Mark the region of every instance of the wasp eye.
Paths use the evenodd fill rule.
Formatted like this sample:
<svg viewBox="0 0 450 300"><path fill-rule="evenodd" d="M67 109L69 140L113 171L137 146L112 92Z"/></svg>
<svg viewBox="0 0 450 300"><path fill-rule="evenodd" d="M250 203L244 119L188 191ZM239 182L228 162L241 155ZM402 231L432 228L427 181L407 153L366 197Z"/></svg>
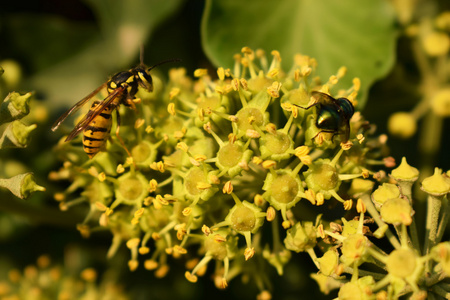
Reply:
<svg viewBox="0 0 450 300"><path fill-rule="evenodd" d="M146 70L139 70L137 73L137 77L139 78L136 78L139 85L141 87L145 89L150 92L153 91L152 77L151 76Z"/></svg>

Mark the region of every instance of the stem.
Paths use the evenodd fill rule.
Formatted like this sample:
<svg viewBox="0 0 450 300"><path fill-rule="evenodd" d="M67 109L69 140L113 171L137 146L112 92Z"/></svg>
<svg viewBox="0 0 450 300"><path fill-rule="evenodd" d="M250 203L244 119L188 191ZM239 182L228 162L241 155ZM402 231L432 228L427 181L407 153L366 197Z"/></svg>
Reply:
<svg viewBox="0 0 450 300"><path fill-rule="evenodd" d="M362 277L367 276L372 276L374 279L379 280L383 279L386 275L385 273L381 273L369 271L359 269L358 271L360 276ZM354 269L350 267L346 267L344 270L345 273L353 275L352 274L354 273Z"/></svg>
<svg viewBox="0 0 450 300"><path fill-rule="evenodd" d="M271 222L272 232L273 245L273 249L274 253L281 252L283 248L281 243L280 242L280 236L278 226L278 217L279 216L275 215L275 219Z"/></svg>
<svg viewBox="0 0 450 300"><path fill-rule="evenodd" d="M442 133L443 123L443 118L434 114L431 110L426 115L423 121L422 131L419 140L419 151L422 153L423 157L427 157L431 160L435 157L440 148L440 142ZM432 164L432 161L428 161L428 164Z"/></svg>
<svg viewBox="0 0 450 300"><path fill-rule="evenodd" d="M31 203L14 197L0 197L0 211L22 216L33 222L43 224L47 224L60 227L74 228L76 223L82 223L83 217L72 213L64 212L52 207L37 205Z"/></svg>
<svg viewBox="0 0 450 300"><path fill-rule="evenodd" d="M415 216L413 214L412 218L412 222L410 226L409 225L410 234L410 238L413 246L415 250L417 250L420 255L421 253L421 249L417 229ZM404 182L400 181L399 184L401 188L401 192L403 195L407 197L411 206L413 205L412 192L412 183L410 182Z"/></svg>
<svg viewBox="0 0 450 300"><path fill-rule="evenodd" d="M445 290L439 286L438 285L434 285L432 288L432 291L438 295L444 298L445 299L449 299L450 295L450 293Z"/></svg>
<svg viewBox="0 0 450 300"><path fill-rule="evenodd" d="M369 195L363 195L361 198L366 206L367 210L379 227L381 227L386 224L382 221L380 216L378 212L372 202ZM390 242L393 247L397 249L401 248L401 246L398 240L388 228L385 233L386 236Z"/></svg>
<svg viewBox="0 0 450 300"><path fill-rule="evenodd" d="M441 272L432 274L431 277L425 279L425 285L429 287L441 282L442 285L443 283L441 281L446 279L447 277L446 273L442 271Z"/></svg>
<svg viewBox="0 0 450 300"><path fill-rule="evenodd" d="M443 199L443 204L442 209L443 213L441 219L437 232L436 241L436 243L439 243L442 239L444 233L448 223L450 215L450 206L448 203L448 199L446 198Z"/></svg>
<svg viewBox="0 0 450 300"><path fill-rule="evenodd" d="M426 229L426 233L424 249L424 254L428 254L430 249L436 244L437 236L437 231L439 215L440 210L442 203L442 197L438 197L430 195L427 200L427 208Z"/></svg>
<svg viewBox="0 0 450 300"><path fill-rule="evenodd" d="M308 248L306 251L310 256L313 262L317 268L319 270L320 270L320 266L317 260L317 257L315 253L313 248Z"/></svg>

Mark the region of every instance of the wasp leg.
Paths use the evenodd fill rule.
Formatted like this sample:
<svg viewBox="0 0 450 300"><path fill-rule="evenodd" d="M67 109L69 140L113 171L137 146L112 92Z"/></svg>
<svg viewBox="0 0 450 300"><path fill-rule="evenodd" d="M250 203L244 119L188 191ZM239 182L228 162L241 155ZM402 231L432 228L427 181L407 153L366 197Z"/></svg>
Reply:
<svg viewBox="0 0 450 300"><path fill-rule="evenodd" d="M116 136L119 141L121 145L127 153L129 157L132 157L131 153L126 146L123 140L119 135L120 127L120 114L117 108L116 111L117 121L116 132Z"/></svg>
<svg viewBox="0 0 450 300"><path fill-rule="evenodd" d="M128 98L124 101L126 101L126 105L131 107L131 109L134 109L132 110L137 111L136 104L133 100L137 98L132 99L134 98Z"/></svg>

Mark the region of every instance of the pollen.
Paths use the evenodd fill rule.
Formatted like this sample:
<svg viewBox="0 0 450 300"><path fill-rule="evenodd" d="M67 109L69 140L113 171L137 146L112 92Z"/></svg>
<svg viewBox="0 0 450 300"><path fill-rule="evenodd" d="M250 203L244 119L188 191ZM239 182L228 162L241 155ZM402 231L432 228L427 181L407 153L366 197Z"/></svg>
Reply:
<svg viewBox="0 0 450 300"><path fill-rule="evenodd" d="M106 206L102 203L98 201L96 203L95 201L95 206L97 209L98 210L103 212L107 210L107 206Z"/></svg>
<svg viewBox="0 0 450 300"><path fill-rule="evenodd" d="M116 172L119 174L123 173L125 170L125 169L122 164L119 164L116 169Z"/></svg>
<svg viewBox="0 0 450 300"><path fill-rule="evenodd" d="M277 68L275 68L271 70L267 73L267 76L270 78L275 78L277 77L279 73L279 69Z"/></svg>
<svg viewBox="0 0 450 300"><path fill-rule="evenodd" d="M209 189L213 186L211 184L204 182L198 182L196 186L198 188L196 189L203 190Z"/></svg>
<svg viewBox="0 0 450 300"><path fill-rule="evenodd" d="M217 71L217 74L220 80L223 81L225 78L225 71L223 67L219 67Z"/></svg>
<svg viewBox="0 0 450 300"><path fill-rule="evenodd" d="M450 88L446 88L437 92L435 96L432 98L431 102L431 106L434 114L438 115L439 116L446 117L450 116Z"/></svg>
<svg viewBox="0 0 450 300"><path fill-rule="evenodd" d="M88 282L94 282L97 278L97 272L92 268L87 268L82 271L80 275L82 279Z"/></svg>
<svg viewBox="0 0 450 300"><path fill-rule="evenodd" d="M192 209L191 207L187 207L183 209L182 212L183 216L185 216L185 217L190 215L192 213Z"/></svg>
<svg viewBox="0 0 450 300"><path fill-rule="evenodd" d="M246 248L244 252L244 254L245 260L249 260L250 259L254 256L255 252L254 248Z"/></svg>
<svg viewBox="0 0 450 300"><path fill-rule="evenodd" d="M189 149L189 147L185 144L187 143L181 142L177 144L177 149L183 150L182 151L187 153Z"/></svg>
<svg viewBox="0 0 450 300"><path fill-rule="evenodd" d="M444 55L448 53L450 48L450 40L449 36L445 33L437 32L431 32L423 38L422 44L426 53L431 56L439 56Z"/></svg>
<svg viewBox="0 0 450 300"><path fill-rule="evenodd" d="M145 129L146 133L150 133L154 131L154 130L149 124Z"/></svg>
<svg viewBox="0 0 450 300"><path fill-rule="evenodd" d="M275 81L276 82L273 82L271 86L267 88L267 91L272 98L278 98L280 96L279 92L281 88L282 84L283 83L279 82Z"/></svg>
<svg viewBox="0 0 450 300"><path fill-rule="evenodd" d="M310 75L312 71L312 68L308 66L303 66L301 69L301 75L302 77L306 77Z"/></svg>
<svg viewBox="0 0 450 300"><path fill-rule="evenodd" d="M169 103L168 106L167 111L168 111L170 115L175 116L176 113L175 108L175 104L173 103Z"/></svg>
<svg viewBox="0 0 450 300"><path fill-rule="evenodd" d="M187 271L186 270L185 276L187 280L193 283L197 282L198 280L197 276L194 275Z"/></svg>
<svg viewBox="0 0 450 300"><path fill-rule="evenodd" d="M103 172L101 172L97 177L100 182L102 182L106 180L106 174Z"/></svg>
<svg viewBox="0 0 450 300"><path fill-rule="evenodd" d="M232 181L227 181L224 186L223 189L223 193L226 194L231 194L233 191L233 186L231 182Z"/></svg>
<svg viewBox="0 0 450 300"><path fill-rule="evenodd" d="M309 154L309 148L306 146L300 146L295 149L295 155L298 157L304 156Z"/></svg>
<svg viewBox="0 0 450 300"><path fill-rule="evenodd" d="M202 77L208 74L208 73L207 69L196 69L194 72L194 77Z"/></svg>
<svg viewBox="0 0 450 300"><path fill-rule="evenodd" d="M247 137L256 139L260 137L261 136L258 131L252 129L248 129L246 132L246 135Z"/></svg>
<svg viewBox="0 0 450 300"><path fill-rule="evenodd" d="M279 51L275 50L273 50L272 52L271 50L271 55L275 57L274 58L276 61L281 62L281 56Z"/></svg>
<svg viewBox="0 0 450 300"><path fill-rule="evenodd" d="M238 91L239 91L240 83L240 82L238 78L234 78L231 82L231 87L232 85L233 90Z"/></svg>
<svg viewBox="0 0 450 300"><path fill-rule="evenodd" d="M262 163L263 168L268 169L272 168L276 166L276 162L272 160L267 160Z"/></svg>
<svg viewBox="0 0 450 300"><path fill-rule="evenodd" d="M336 78L341 78L345 76L347 72L347 67L343 66L341 67L340 67L338 71L336 76L338 77Z"/></svg>
<svg viewBox="0 0 450 300"><path fill-rule="evenodd" d="M126 243L127 248L131 249L134 248L138 247L139 243L140 243L140 239L138 238L133 238L129 240Z"/></svg>
<svg viewBox="0 0 450 300"><path fill-rule="evenodd" d="M366 206L360 197L357 201L356 209L358 213L365 213L366 211Z"/></svg>
<svg viewBox="0 0 450 300"><path fill-rule="evenodd" d="M137 119L135 122L134 128L137 129L144 125L145 124L145 120L143 119Z"/></svg>
<svg viewBox="0 0 450 300"><path fill-rule="evenodd" d="M266 212L266 220L270 222L271 222L275 219L276 215L276 210L271 206L269 206Z"/></svg>
<svg viewBox="0 0 450 300"><path fill-rule="evenodd" d="M351 209L353 205L353 201L351 200L345 200L343 204L345 210L351 210Z"/></svg>
<svg viewBox="0 0 450 300"><path fill-rule="evenodd" d="M174 87L174 89L173 87L169 93L169 99L171 100L178 96L180 93L180 88L176 87Z"/></svg>
<svg viewBox="0 0 450 300"><path fill-rule="evenodd" d="M360 78L356 77L353 80L353 88L355 91L359 91L361 86L361 82Z"/></svg>
<svg viewBox="0 0 450 300"><path fill-rule="evenodd" d="M286 220L282 222L282 227L285 229L289 229L292 225L290 221Z"/></svg>

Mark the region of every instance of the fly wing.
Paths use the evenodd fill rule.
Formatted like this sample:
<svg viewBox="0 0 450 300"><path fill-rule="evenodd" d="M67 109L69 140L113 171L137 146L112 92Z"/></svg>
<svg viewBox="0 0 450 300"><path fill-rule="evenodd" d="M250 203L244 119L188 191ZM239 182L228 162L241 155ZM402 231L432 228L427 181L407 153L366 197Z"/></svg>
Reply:
<svg viewBox="0 0 450 300"><path fill-rule="evenodd" d="M106 83L104 83L84 98L77 103L56 120L51 129L53 131L55 131L66 118L73 113L77 111L83 106L106 86Z"/></svg>
<svg viewBox="0 0 450 300"><path fill-rule="evenodd" d="M331 105L336 106L336 101L334 98L327 94L321 92L315 91L314 90L311 94L312 96L316 101L314 105L319 104L327 105Z"/></svg>
<svg viewBox="0 0 450 300"><path fill-rule="evenodd" d="M110 94L96 107L88 112L83 118L76 126L68 136L65 141L69 141L73 139L90 124L94 118L98 116L105 108L113 102L116 98L121 96L126 89L126 87L120 87L118 88L117 88Z"/></svg>
<svg viewBox="0 0 450 300"><path fill-rule="evenodd" d="M348 120L341 125L340 131L339 129L340 134L341 142L345 143L349 140L350 130L350 125Z"/></svg>
<svg viewBox="0 0 450 300"><path fill-rule="evenodd" d="M312 91L311 94L312 99L311 100L308 104L309 105L305 107L295 104L292 105L299 107L303 109L308 109L314 106L319 105L336 105L336 101L334 98L327 94L320 92L316 91Z"/></svg>

